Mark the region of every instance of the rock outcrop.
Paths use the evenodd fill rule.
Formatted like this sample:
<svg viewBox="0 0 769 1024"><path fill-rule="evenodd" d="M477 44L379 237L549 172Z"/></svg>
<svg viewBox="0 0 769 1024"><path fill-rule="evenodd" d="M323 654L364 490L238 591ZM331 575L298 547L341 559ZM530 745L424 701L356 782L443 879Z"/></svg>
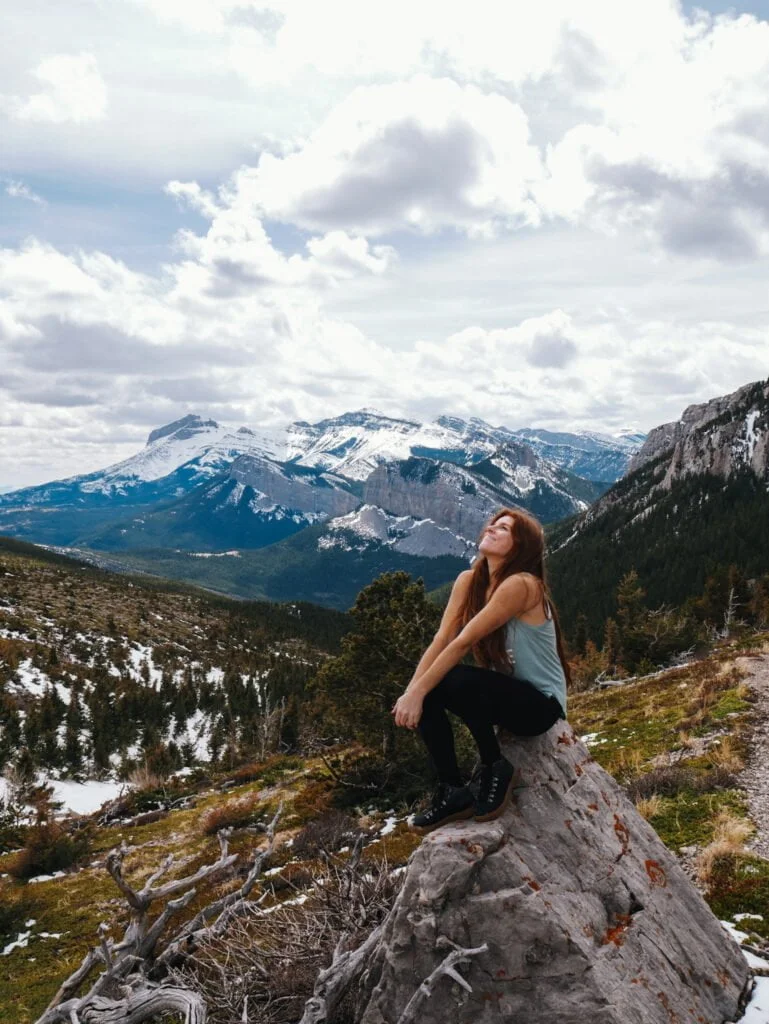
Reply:
<svg viewBox="0 0 769 1024"><path fill-rule="evenodd" d="M396 1024L422 982L437 969L453 946L477 951L458 969L473 991L468 991L449 976L439 976L410 1018L424 1024L520 1024L721 1024L738 1019L751 989L751 974L745 958L649 824L643 819L615 781L592 758L569 724L561 720L546 735L530 738L502 736L503 750L518 769L515 801L498 820L481 824L472 821L450 824L430 833L411 857L402 888L374 948L370 951L360 990L359 1024Z"/></svg>
<svg viewBox="0 0 769 1024"><path fill-rule="evenodd" d="M669 464L663 485L668 488L672 480L691 473L711 472L723 476L743 465L748 465L759 475L765 475L769 459L769 381L749 383L730 394L718 397L708 402L687 407L680 420L658 426L650 431L645 442L628 464L626 476L669 451Z"/></svg>

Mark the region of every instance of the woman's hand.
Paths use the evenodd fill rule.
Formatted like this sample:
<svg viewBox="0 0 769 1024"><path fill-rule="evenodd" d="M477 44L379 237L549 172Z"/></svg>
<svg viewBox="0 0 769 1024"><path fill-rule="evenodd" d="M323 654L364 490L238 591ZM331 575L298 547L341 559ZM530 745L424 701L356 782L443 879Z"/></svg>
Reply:
<svg viewBox="0 0 769 1024"><path fill-rule="evenodd" d="M398 698L391 711L395 716L395 724L401 726L413 729L417 727L422 714L423 701L423 697L415 693L406 691Z"/></svg>

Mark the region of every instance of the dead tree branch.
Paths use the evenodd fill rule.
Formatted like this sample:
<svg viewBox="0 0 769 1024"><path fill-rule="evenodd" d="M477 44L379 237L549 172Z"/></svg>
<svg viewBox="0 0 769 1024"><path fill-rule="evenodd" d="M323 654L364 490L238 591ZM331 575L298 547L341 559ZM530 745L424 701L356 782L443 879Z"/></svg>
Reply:
<svg viewBox="0 0 769 1024"><path fill-rule="evenodd" d="M471 986L458 972L454 967L459 963L488 950L487 942L476 948L462 948L457 946L443 935L436 943L438 947L450 945L455 947L434 971L423 981L409 1001L398 1020L397 1024L411 1024L416 1018L421 1003L430 997L435 986L442 975L447 975L468 992L472 992Z"/></svg>
<svg viewBox="0 0 769 1024"><path fill-rule="evenodd" d="M170 921L195 898L197 884L231 867L239 856L228 852L229 829L218 832L220 851L218 860L183 878L158 886L157 881L173 866L173 855L169 854L138 891L123 878L123 862L128 849L125 842L108 854L106 867L129 906L130 916L122 939L117 945L108 936L107 923L99 924L99 946L90 950L79 967L62 985L36 1024L137 1024L165 1012L184 1013L185 1024L205 1024L207 1013L205 1001L193 991L163 982L170 962L180 962L193 953L197 940L221 933L231 916L242 911L265 861L272 853L276 827L282 811L282 802L267 829L267 848L256 852L246 880L238 889L207 906L169 938L163 950L158 953L157 946ZM77 998L76 993L98 964L105 969L86 994ZM159 900L166 904L153 922L149 920L150 907Z"/></svg>

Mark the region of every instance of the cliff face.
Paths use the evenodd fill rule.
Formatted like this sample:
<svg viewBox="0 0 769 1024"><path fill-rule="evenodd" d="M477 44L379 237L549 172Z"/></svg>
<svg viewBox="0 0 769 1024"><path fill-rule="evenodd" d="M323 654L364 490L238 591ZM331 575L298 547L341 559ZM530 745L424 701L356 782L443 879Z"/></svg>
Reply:
<svg viewBox="0 0 769 1024"><path fill-rule="evenodd" d="M639 452L631 462L628 473L593 504L575 526L574 537L609 510L618 506L633 517L630 523L647 514L658 501L666 496L674 482L686 477L710 473L725 479L732 473L749 470L761 479L769 479L769 380L746 385L735 392L703 404L688 407L680 420L654 428Z"/></svg>
<svg viewBox="0 0 769 1024"><path fill-rule="evenodd" d="M667 484L675 477L689 473L712 472L725 477L733 469L748 465L759 475L765 474L769 463L769 381L747 384L734 392L702 404L687 407L680 420L658 426L651 431L641 448L629 462L626 476L667 452L671 452L669 473L665 476Z"/></svg>
<svg viewBox="0 0 769 1024"><path fill-rule="evenodd" d="M751 977L746 961L666 847L611 777L595 761L563 720L541 737L503 737L503 751L516 767L519 786L513 804L498 820L487 823L462 822L447 825L428 835L409 861L405 881L369 961L361 986L360 1024L395 1024L423 981L437 969L453 946L475 951L460 970L471 992L446 975L439 976L411 1019L427 1024L485 1024L522 1021L539 1024L665 1024L702 1021L707 1024L738 1019L747 996Z"/></svg>
<svg viewBox="0 0 769 1024"><path fill-rule="evenodd" d="M487 518L501 505L512 505L528 509L546 523L586 508L588 502L581 497L583 492L591 501L596 494L584 489L591 486L549 465L527 445L519 442L510 442L499 447L491 456L472 467L465 467L426 458L413 457L396 462L379 464L362 486L364 501L394 515L428 519L459 537L474 541Z"/></svg>
<svg viewBox="0 0 769 1024"><path fill-rule="evenodd" d="M301 467L291 468L269 460L244 455L233 463L229 475L240 484L250 486L258 493L254 499L254 511L282 505L290 509L299 509L312 515L325 516L343 515L358 506L361 498L351 492L349 483L331 474Z"/></svg>
<svg viewBox="0 0 769 1024"><path fill-rule="evenodd" d="M412 516L418 519L428 518L461 537L474 540L486 519L503 501L496 491L479 487L468 469L431 460L413 458L399 463L383 463L374 470L364 484L364 501L397 516Z"/></svg>

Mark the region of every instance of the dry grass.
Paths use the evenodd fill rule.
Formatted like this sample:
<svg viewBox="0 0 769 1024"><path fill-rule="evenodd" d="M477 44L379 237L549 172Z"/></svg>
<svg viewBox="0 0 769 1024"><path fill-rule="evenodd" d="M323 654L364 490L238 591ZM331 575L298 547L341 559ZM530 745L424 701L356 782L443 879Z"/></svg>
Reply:
<svg viewBox="0 0 769 1024"><path fill-rule="evenodd" d="M749 821L736 815L729 808L721 808L714 819L713 840L699 853L696 864L696 873L700 882L707 885L713 880L717 866L726 859L734 860L738 857L748 853L744 842L754 833L754 827Z"/></svg>
<svg viewBox="0 0 769 1024"><path fill-rule="evenodd" d="M727 734L719 738L708 751L708 761L715 767L723 768L730 772L740 772L744 766L743 758L737 749L733 737Z"/></svg>
<svg viewBox="0 0 769 1024"><path fill-rule="evenodd" d="M679 732L679 742L681 747L685 749L692 749L695 745L695 739L688 730L681 729Z"/></svg>
<svg viewBox="0 0 769 1024"><path fill-rule="evenodd" d="M644 762L644 757L642 752L637 746L632 746L622 749L619 753L615 765L616 769L623 771L627 771L633 774L638 774Z"/></svg>
<svg viewBox="0 0 769 1024"><path fill-rule="evenodd" d="M655 793L649 797L639 799L636 803L636 808L641 815L647 820L655 817L659 815L663 808L663 800L661 796Z"/></svg>
<svg viewBox="0 0 769 1024"><path fill-rule="evenodd" d="M151 769L146 762L134 768L128 776L126 780L130 787L138 791L153 790L161 789L167 781Z"/></svg>

